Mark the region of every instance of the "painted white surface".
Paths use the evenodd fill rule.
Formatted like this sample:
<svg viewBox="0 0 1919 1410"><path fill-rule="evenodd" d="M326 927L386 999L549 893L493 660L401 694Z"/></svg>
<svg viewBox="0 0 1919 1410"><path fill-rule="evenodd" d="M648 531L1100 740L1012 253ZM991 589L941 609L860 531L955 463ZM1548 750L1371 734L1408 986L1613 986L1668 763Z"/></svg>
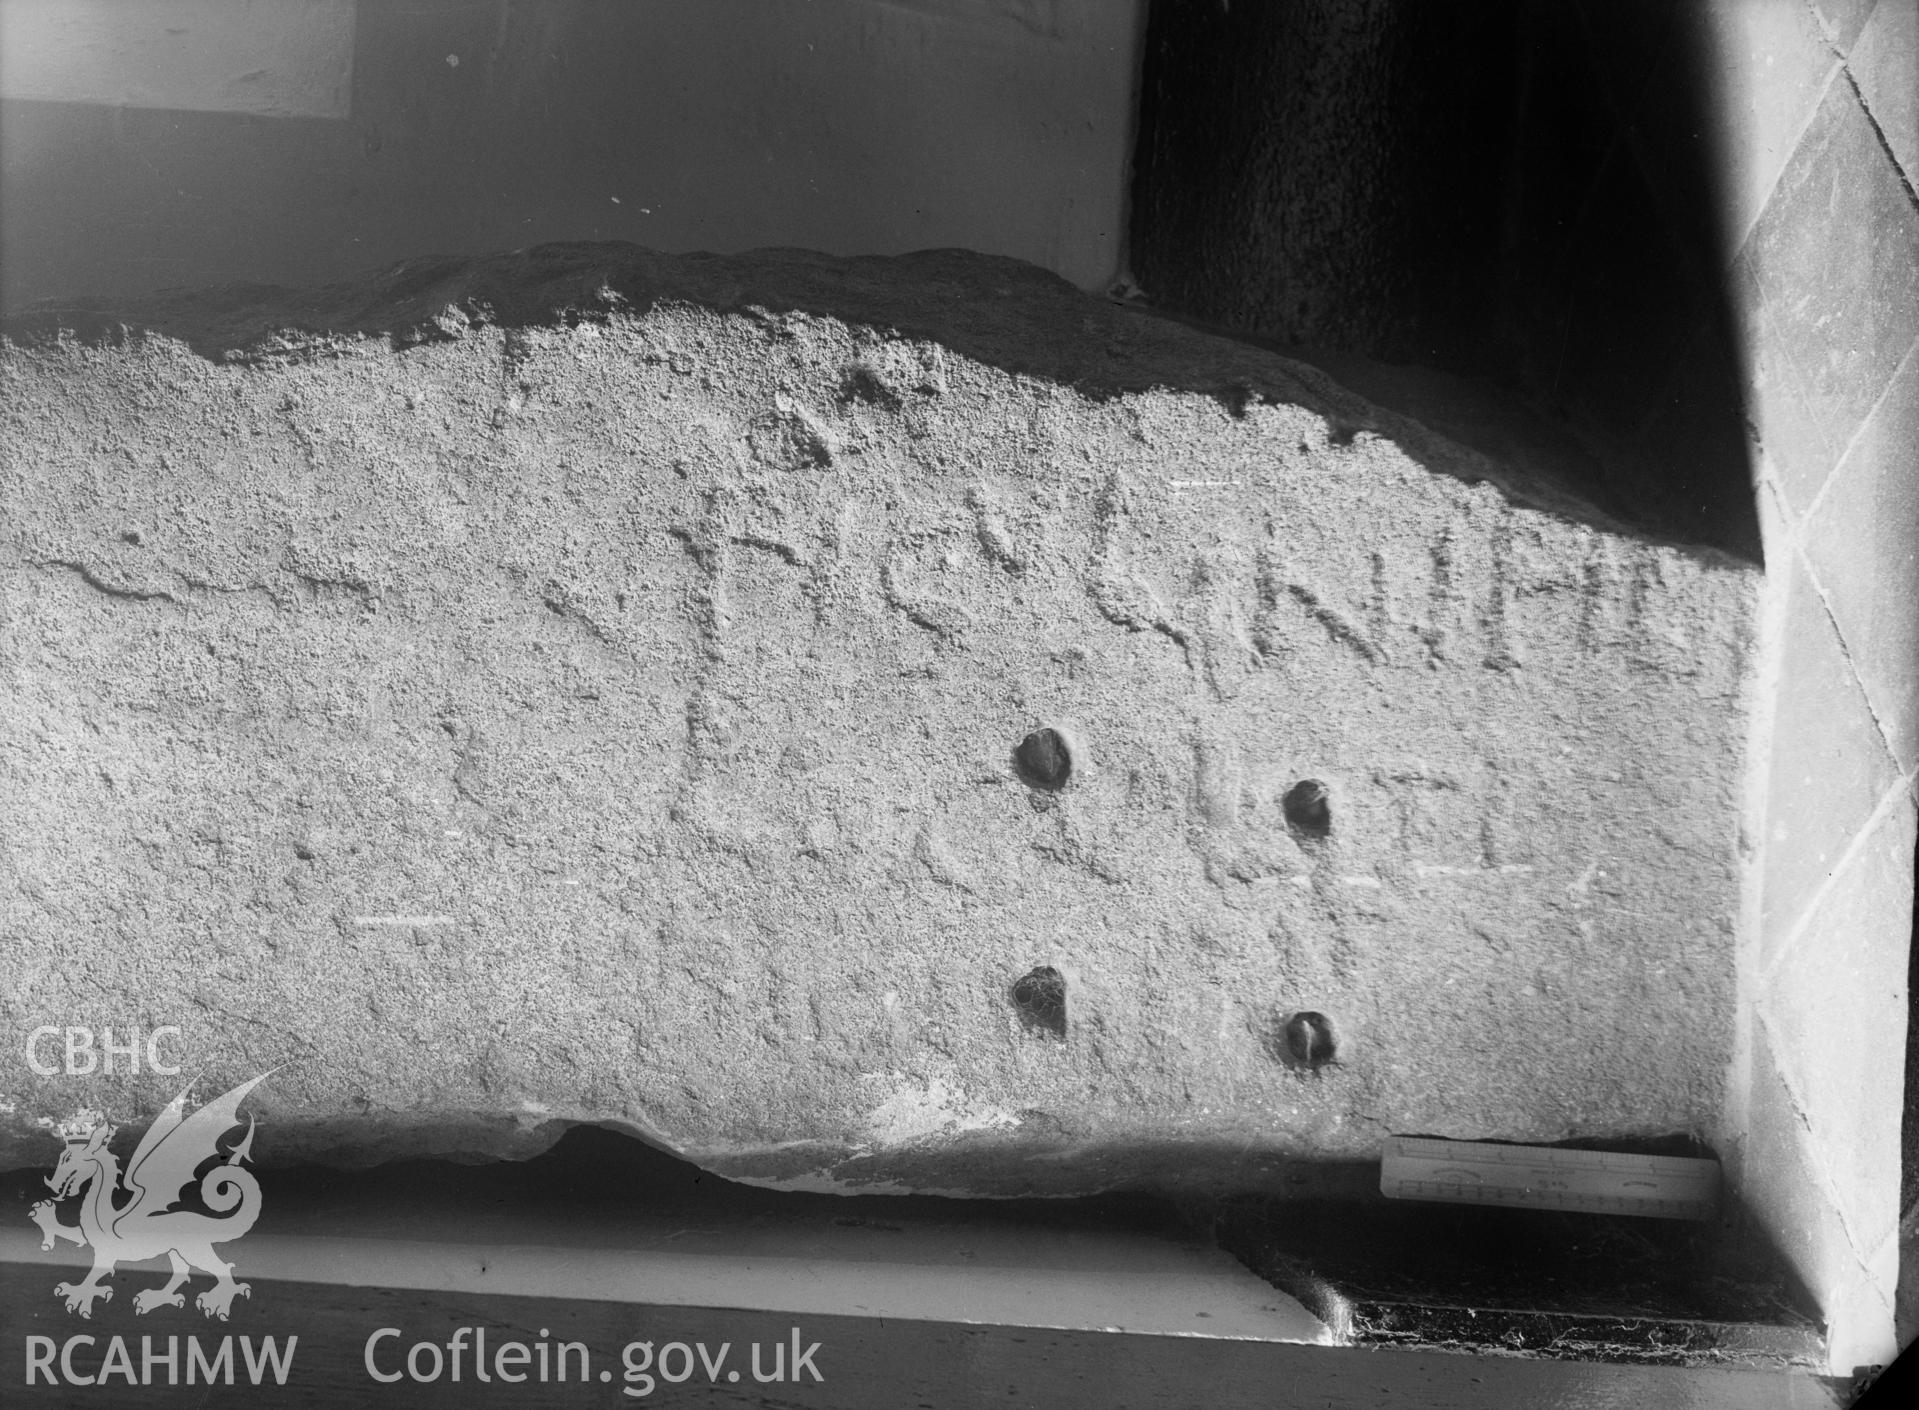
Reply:
<svg viewBox="0 0 1919 1410"><path fill-rule="evenodd" d="M1839 68L1839 60L1820 32L1818 16L1805 0L1709 0L1699 8L1712 100L1722 213L1729 258L1743 243Z"/></svg>

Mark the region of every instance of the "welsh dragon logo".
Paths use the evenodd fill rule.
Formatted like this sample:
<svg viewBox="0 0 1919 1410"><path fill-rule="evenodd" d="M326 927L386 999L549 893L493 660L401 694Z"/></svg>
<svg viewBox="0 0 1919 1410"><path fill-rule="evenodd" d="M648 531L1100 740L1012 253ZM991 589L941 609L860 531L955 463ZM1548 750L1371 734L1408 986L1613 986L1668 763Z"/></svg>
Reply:
<svg viewBox="0 0 1919 1410"><path fill-rule="evenodd" d="M48 1183L55 1198L34 1204L29 1215L42 1231L42 1250L50 1250L57 1239L92 1247L93 1267L83 1282L59 1282L53 1290L71 1312L90 1318L95 1300L110 1301L113 1290L105 1283L120 1262L135 1263L167 1255L172 1275L164 1287L144 1289L133 1296L135 1313L144 1314L163 1306L184 1307L181 1289L196 1269L212 1274L217 1282L195 1299L204 1314L226 1321L234 1296L250 1296L250 1284L233 1280L232 1265L215 1255L212 1244L235 1241L254 1225L262 1205L258 1182L242 1165L250 1156L255 1124L249 1119L245 1136L197 1182L200 1200L213 1214L175 1208L203 1165L220 1159L219 1141L240 1123L238 1104L270 1073L254 1078L185 1115L189 1085L157 1116L136 1147L123 1177L109 1144L117 1129L98 1117L83 1116L54 1128L66 1143ZM78 1193L83 1195L76 1226L57 1220L56 1202Z"/></svg>

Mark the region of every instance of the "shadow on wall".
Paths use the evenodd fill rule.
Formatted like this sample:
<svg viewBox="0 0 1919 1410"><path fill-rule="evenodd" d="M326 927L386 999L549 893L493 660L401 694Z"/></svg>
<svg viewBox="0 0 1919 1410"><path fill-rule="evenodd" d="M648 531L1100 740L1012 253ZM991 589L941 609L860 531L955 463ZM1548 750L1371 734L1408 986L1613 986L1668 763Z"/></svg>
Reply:
<svg viewBox="0 0 1919 1410"><path fill-rule="evenodd" d="M1156 306L1300 349L1360 391L1419 415L1420 383L1382 364L1415 364L1504 389L1577 436L1590 453L1586 494L1656 533L1717 546L1758 562L1762 553L1744 433L1737 346L1720 266L1707 76L1687 10L1666 0L1283 0L1270 4L1153 0L1146 40L1131 233L1131 271ZM1443 385L1425 396L1440 403L1458 394Z"/></svg>
<svg viewBox="0 0 1919 1410"><path fill-rule="evenodd" d="M1211 396L1234 419L1261 402L1295 404L1325 418L1331 445L1347 446L1362 430L1384 435L1425 469L1472 483L1490 481L1512 500L1625 533L1636 527L1615 500L1591 494L1596 479L1590 456L1458 395L1400 399L1420 419L1407 421L1363 376L1330 378L1306 362L1283 362L1241 345L1263 340L1197 335L1179 321L1085 294L1064 279L1026 262L956 249L841 259L806 250L774 249L735 255L668 255L627 242L559 242L487 257L440 256L412 260L342 283L296 290L258 284L230 284L126 298L48 299L0 319L0 335L31 345L68 337L112 343L146 332L178 339L203 358L222 363L282 363L336 355L347 338L374 338L396 349L462 337L472 329L591 324L673 302L744 314L782 337L786 318L828 317L910 338L928 338L950 352L1019 376L1049 381L1095 401L1163 387ZM938 394L937 386L888 386L869 369L854 367L840 393L843 402Z"/></svg>

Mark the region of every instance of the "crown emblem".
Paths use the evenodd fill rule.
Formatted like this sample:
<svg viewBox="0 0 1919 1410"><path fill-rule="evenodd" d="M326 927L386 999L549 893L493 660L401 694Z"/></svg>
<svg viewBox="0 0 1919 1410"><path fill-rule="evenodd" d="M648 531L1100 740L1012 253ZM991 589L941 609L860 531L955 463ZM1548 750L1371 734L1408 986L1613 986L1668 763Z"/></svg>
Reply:
<svg viewBox="0 0 1919 1410"><path fill-rule="evenodd" d="M104 1113L83 1107L76 1111L72 1117L53 1126L52 1133L70 1145L84 1142L90 1139L97 1129L106 1124Z"/></svg>

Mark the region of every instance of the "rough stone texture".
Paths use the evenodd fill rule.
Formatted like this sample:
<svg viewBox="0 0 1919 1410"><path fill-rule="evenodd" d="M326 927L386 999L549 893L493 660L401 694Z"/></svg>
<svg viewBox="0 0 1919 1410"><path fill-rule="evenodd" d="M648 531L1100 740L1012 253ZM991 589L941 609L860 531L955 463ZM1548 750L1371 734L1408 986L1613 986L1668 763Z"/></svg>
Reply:
<svg viewBox="0 0 1919 1410"><path fill-rule="evenodd" d="M7 1051L39 1025L171 1024L204 1092L285 1063L258 1095L263 1156L358 1161L408 1151L526 1153L573 1120L619 1123L724 1173L822 1187L1069 1191L1129 1183L1261 1184L1298 1158L1365 1157L1391 1132L1537 1140L1715 1127L1732 1036L1736 829L1754 571L1711 552L1641 540L1278 357L1082 295L1030 266L956 252L844 261L796 251L677 259L619 245L548 247L491 260L416 262L349 289L216 291L117 309L53 308L15 323L0 363L0 690L0 919ZM52 1147L35 1122L87 1104L144 1120L178 1078L37 1076L10 1062L0 1132L4 1164L46 1164ZM1066 982L1065 1038L1013 999L1021 977L1052 966ZM1053 790L1014 758L1023 739L1050 726L1070 748L1071 776ZM1336 1052L1290 1053L1288 1018L1324 1014ZM1324 837L1309 799L1291 823L1282 800L1306 779L1323 783Z"/></svg>

